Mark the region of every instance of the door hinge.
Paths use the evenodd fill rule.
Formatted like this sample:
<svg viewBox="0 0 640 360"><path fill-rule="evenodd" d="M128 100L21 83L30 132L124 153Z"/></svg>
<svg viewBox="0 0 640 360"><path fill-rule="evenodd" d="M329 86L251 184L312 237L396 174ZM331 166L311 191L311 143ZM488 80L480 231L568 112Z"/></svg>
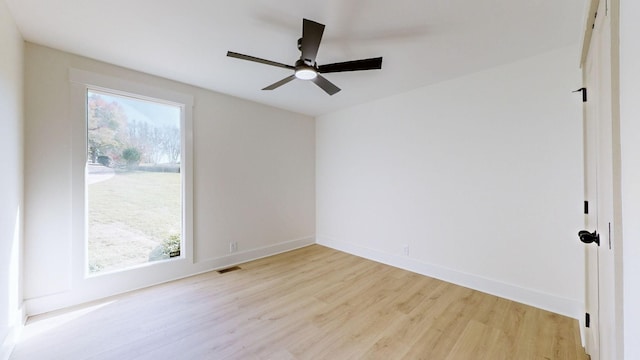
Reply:
<svg viewBox="0 0 640 360"><path fill-rule="evenodd" d="M584 203L584 214L589 214L589 202L585 200Z"/></svg>
<svg viewBox="0 0 640 360"><path fill-rule="evenodd" d="M585 313L585 327L590 328L590 315L589 313Z"/></svg>
<svg viewBox="0 0 640 360"><path fill-rule="evenodd" d="M576 92L581 92L582 94L582 100L583 102L587 102L587 88L584 87L574 91L573 90L574 94Z"/></svg>

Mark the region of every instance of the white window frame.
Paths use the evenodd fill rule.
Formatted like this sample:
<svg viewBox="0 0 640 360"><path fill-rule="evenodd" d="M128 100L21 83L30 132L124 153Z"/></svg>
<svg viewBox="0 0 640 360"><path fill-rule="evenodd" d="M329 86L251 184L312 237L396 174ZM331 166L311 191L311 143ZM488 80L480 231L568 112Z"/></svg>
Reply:
<svg viewBox="0 0 640 360"><path fill-rule="evenodd" d="M72 277L71 290L91 292L95 296L97 292L105 296L170 280L191 272L194 261L193 236L193 134L192 130L193 96L166 89L109 76L71 68L69 72L72 126L72 221L73 237L71 269ZM100 274L89 274L87 262L87 208L88 204L86 180L87 148L87 93L92 90L181 107L180 127L181 131L181 145L182 219L183 248L180 256L168 261L153 262L117 271Z"/></svg>

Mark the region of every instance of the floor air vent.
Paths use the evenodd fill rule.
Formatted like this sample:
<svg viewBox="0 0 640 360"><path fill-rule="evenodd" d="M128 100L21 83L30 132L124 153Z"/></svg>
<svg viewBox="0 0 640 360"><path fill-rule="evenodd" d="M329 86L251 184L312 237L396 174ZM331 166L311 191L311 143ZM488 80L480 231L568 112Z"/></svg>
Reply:
<svg viewBox="0 0 640 360"><path fill-rule="evenodd" d="M227 273L233 271L234 271L242 269L238 266L235 266L231 267L219 270L217 272L221 274Z"/></svg>

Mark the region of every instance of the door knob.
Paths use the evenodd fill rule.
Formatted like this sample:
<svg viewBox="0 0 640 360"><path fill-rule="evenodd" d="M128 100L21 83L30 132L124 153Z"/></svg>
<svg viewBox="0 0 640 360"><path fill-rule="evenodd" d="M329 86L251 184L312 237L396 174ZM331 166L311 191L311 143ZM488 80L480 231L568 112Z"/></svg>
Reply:
<svg viewBox="0 0 640 360"><path fill-rule="evenodd" d="M581 241L586 244L594 243L595 242L599 247L600 245L600 241L599 234L595 231L592 233L586 230L583 230L579 231L578 236Z"/></svg>

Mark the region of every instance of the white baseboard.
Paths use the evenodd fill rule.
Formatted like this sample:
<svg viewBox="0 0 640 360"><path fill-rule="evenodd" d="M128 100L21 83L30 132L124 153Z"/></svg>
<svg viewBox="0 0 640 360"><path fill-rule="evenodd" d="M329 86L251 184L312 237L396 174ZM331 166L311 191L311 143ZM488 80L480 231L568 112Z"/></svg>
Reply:
<svg viewBox="0 0 640 360"><path fill-rule="evenodd" d="M22 307L17 311L13 314L8 331L4 339L0 339L1 340L0 355L0 360L8 360L16 344L22 330L24 326L25 320L25 315Z"/></svg>
<svg viewBox="0 0 640 360"><path fill-rule="evenodd" d="M236 265L258 259L286 252L311 245L316 243L313 236L306 237L279 243L259 248L251 249L234 253L220 257L197 261L198 263L209 269L208 271L215 270Z"/></svg>
<svg viewBox="0 0 640 360"><path fill-rule="evenodd" d="M314 235L302 238L286 241L262 247L230 254L215 258L199 260L197 262L188 264L168 277L156 276L147 272L147 276L155 280L126 284L120 283L116 284L112 283L99 289L94 288L76 289L55 294L26 299L24 305L27 315L31 316L71 307L110 297L116 295L200 274L262 258L314 244L315 240Z"/></svg>
<svg viewBox="0 0 640 360"><path fill-rule="evenodd" d="M409 257L385 253L358 245L318 235L316 240L318 244L392 266L448 282L507 299L539 308L576 319L580 319L583 315L584 306L581 302L556 296L498 281L423 262Z"/></svg>

